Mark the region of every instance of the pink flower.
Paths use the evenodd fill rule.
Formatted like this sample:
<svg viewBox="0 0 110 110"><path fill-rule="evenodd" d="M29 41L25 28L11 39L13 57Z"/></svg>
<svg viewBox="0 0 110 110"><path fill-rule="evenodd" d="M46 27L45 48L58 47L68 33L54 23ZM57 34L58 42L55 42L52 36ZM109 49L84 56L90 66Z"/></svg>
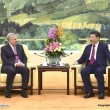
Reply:
<svg viewBox="0 0 110 110"><path fill-rule="evenodd" d="M51 28L48 33L50 39L55 39L57 36L57 30L55 28Z"/></svg>
<svg viewBox="0 0 110 110"><path fill-rule="evenodd" d="M44 48L45 51L48 52L53 52L57 50L58 47L59 49L59 42L53 42L51 43Z"/></svg>

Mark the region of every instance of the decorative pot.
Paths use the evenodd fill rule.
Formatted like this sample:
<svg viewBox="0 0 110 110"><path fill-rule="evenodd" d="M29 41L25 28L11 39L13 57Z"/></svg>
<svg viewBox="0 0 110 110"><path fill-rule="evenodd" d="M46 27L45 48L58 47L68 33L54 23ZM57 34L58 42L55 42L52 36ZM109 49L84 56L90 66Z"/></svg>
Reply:
<svg viewBox="0 0 110 110"><path fill-rule="evenodd" d="M55 57L57 56L52 56L50 57L49 58L49 65L50 65L54 66L59 65L60 60L60 56Z"/></svg>

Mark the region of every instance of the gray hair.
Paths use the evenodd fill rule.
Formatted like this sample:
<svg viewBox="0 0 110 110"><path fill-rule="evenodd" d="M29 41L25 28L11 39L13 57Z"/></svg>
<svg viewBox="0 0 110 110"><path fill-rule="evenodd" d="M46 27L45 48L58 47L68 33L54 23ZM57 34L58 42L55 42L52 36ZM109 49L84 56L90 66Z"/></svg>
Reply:
<svg viewBox="0 0 110 110"><path fill-rule="evenodd" d="M17 34L13 33L8 33L7 36L7 40L9 40L11 38L16 36L17 38Z"/></svg>

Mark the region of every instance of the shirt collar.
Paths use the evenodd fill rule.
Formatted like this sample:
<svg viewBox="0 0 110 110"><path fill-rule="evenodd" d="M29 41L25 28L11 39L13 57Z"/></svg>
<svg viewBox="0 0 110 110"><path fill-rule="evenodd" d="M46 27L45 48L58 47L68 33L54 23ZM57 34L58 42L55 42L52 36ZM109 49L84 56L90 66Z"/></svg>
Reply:
<svg viewBox="0 0 110 110"><path fill-rule="evenodd" d="M95 47L98 47L99 43L98 41L95 45ZM92 44L92 46L93 46L93 45Z"/></svg>
<svg viewBox="0 0 110 110"><path fill-rule="evenodd" d="M13 45L9 43L9 44L13 50L14 46Z"/></svg>
<svg viewBox="0 0 110 110"><path fill-rule="evenodd" d="M10 46L13 47L13 45L9 43Z"/></svg>

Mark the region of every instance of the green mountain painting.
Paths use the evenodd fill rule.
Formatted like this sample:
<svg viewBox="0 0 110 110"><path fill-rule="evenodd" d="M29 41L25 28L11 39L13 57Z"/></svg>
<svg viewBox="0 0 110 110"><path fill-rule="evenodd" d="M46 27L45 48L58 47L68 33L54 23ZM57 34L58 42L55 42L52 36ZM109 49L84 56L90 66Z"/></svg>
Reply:
<svg viewBox="0 0 110 110"><path fill-rule="evenodd" d="M27 44L31 50L42 50L45 46L45 41L48 36L48 32L51 27L55 26L59 26L63 28L62 42L65 47L66 50L78 50L85 43L89 43L89 34L92 30L96 30L100 32L102 37L101 41L105 43L110 43L110 39L109 41L110 35L110 1L108 0L0 0L0 44L2 44L6 43L6 37L7 33L12 32L14 32L18 34L18 40L20 43Z"/></svg>

